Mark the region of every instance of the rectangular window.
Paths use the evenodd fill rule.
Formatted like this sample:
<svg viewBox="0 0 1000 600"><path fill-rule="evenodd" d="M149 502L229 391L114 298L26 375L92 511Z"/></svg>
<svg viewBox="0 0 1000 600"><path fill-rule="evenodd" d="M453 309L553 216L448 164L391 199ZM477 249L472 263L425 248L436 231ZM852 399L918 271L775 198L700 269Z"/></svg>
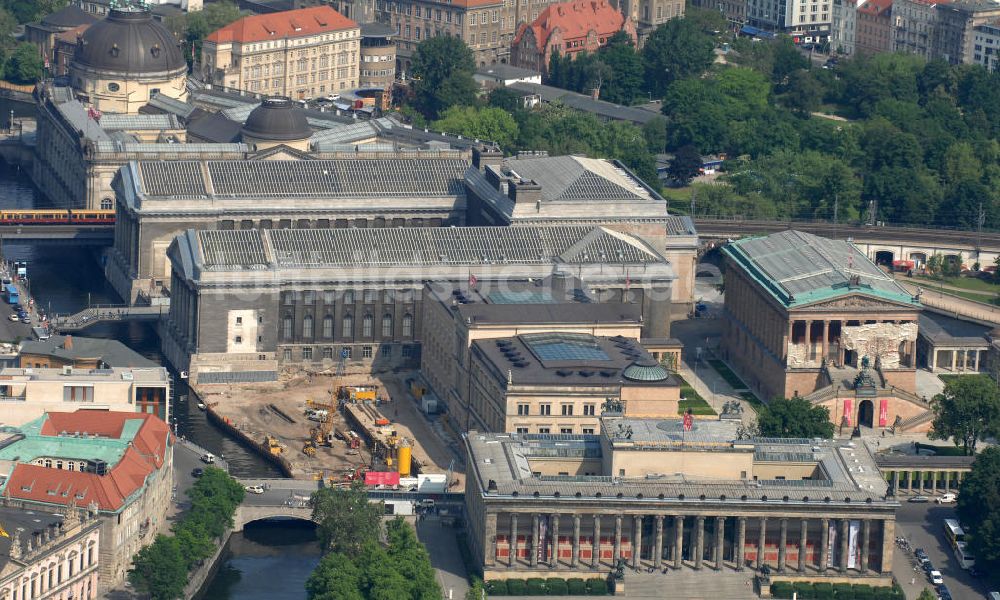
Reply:
<svg viewBox="0 0 1000 600"><path fill-rule="evenodd" d="M380 347L380 353L382 358L387 359L391 357L392 349L391 345L384 345Z"/></svg>
<svg viewBox="0 0 1000 600"><path fill-rule="evenodd" d="M561 407L561 414L564 416L573 416L573 405L569 404L562 404Z"/></svg>
<svg viewBox="0 0 1000 600"><path fill-rule="evenodd" d="M563 434L572 434L574 430L570 427L562 427L564 428L560 428L560 433Z"/></svg>
<svg viewBox="0 0 1000 600"><path fill-rule="evenodd" d="M82 386L68 385L64 387L64 402L94 402L94 390L93 386Z"/></svg>
<svg viewBox="0 0 1000 600"><path fill-rule="evenodd" d="M366 359L372 358L373 354L373 346L362 346L362 357Z"/></svg>
<svg viewBox="0 0 1000 600"><path fill-rule="evenodd" d="M284 361L291 361L292 357L292 354L291 349L283 349L282 353L282 357Z"/></svg>
<svg viewBox="0 0 1000 600"><path fill-rule="evenodd" d="M349 359L352 358L352 348L348 346L344 346L342 349L342 356Z"/></svg>
<svg viewBox="0 0 1000 600"><path fill-rule="evenodd" d="M323 359L328 359L332 360L333 358L333 348L331 347L324 347L322 353Z"/></svg>
<svg viewBox="0 0 1000 600"><path fill-rule="evenodd" d="M407 359L414 357L414 347L410 345L404 345L401 350L402 358Z"/></svg>
<svg viewBox="0 0 1000 600"><path fill-rule="evenodd" d="M550 428L546 427L540 427L538 431L539 434L549 434L550 432Z"/></svg>
<svg viewBox="0 0 1000 600"><path fill-rule="evenodd" d="M351 290L349 290L344 292L343 300L345 304L355 304L355 299L354 292Z"/></svg>
<svg viewBox="0 0 1000 600"><path fill-rule="evenodd" d="M583 408L583 414L586 416L594 416L596 409L596 404L585 404Z"/></svg>
<svg viewBox="0 0 1000 600"><path fill-rule="evenodd" d="M242 336L235 336L235 343L237 344L241 344L242 342Z"/></svg>
<svg viewBox="0 0 1000 600"><path fill-rule="evenodd" d="M242 323L242 317L238 316L235 320L236 325L241 325Z"/></svg>
<svg viewBox="0 0 1000 600"><path fill-rule="evenodd" d="M303 360L312 360L313 356L313 348L309 347L304 347L302 350L302 356Z"/></svg>
<svg viewBox="0 0 1000 600"><path fill-rule="evenodd" d="M517 404L517 414L521 416L530 415L530 405L526 404Z"/></svg>
<svg viewBox="0 0 1000 600"><path fill-rule="evenodd" d="M329 306L335 304L335 292L331 291L325 291L323 295L323 303Z"/></svg>
<svg viewBox="0 0 1000 600"><path fill-rule="evenodd" d="M592 428L582 428L582 433L586 435L593 435L594 433L594 429Z"/></svg>
<svg viewBox="0 0 1000 600"><path fill-rule="evenodd" d="M363 300L365 304L373 304L375 301L375 297L376 293L375 290L364 290L363 295Z"/></svg>
<svg viewBox="0 0 1000 600"><path fill-rule="evenodd" d="M551 413L551 404L541 404L540 407L540 414L544 416L545 415L550 415Z"/></svg>
<svg viewBox="0 0 1000 600"><path fill-rule="evenodd" d="M528 432L528 428L526 427L517 427L516 429L516 433L521 434L527 434Z"/></svg>

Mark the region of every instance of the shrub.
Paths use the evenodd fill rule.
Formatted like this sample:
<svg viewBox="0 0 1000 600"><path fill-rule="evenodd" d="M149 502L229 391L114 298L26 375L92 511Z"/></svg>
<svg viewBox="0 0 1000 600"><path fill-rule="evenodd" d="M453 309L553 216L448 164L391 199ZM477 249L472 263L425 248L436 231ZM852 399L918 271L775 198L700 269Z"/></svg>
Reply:
<svg viewBox="0 0 1000 600"><path fill-rule="evenodd" d="M822 582L824 583L816 583L813 587L815 600L834 600L834 590L832 584Z"/></svg>
<svg viewBox="0 0 1000 600"><path fill-rule="evenodd" d="M587 587L586 584L582 578L572 578L567 580L567 589L569 595L586 595L587 591Z"/></svg>
<svg viewBox="0 0 1000 600"><path fill-rule="evenodd" d="M874 600L874 589L870 585L864 584L856 584L853 586L854 598L856 600Z"/></svg>
<svg viewBox="0 0 1000 600"><path fill-rule="evenodd" d="M565 596L568 592L568 588L566 580L559 578L547 578L545 584L548 595L553 596Z"/></svg>
<svg viewBox="0 0 1000 600"><path fill-rule="evenodd" d="M529 578L526 582L526 595L533 596L540 596L545 595L545 590L544 579L540 578Z"/></svg>
<svg viewBox="0 0 1000 600"><path fill-rule="evenodd" d="M894 593L892 587L877 587L873 589L874 593L874 600L894 600Z"/></svg>
<svg viewBox="0 0 1000 600"><path fill-rule="evenodd" d="M853 586L850 584L842 583L833 585L836 600L854 600Z"/></svg>
<svg viewBox="0 0 1000 600"><path fill-rule="evenodd" d="M795 582L793 585L793 591L796 593L799 600L813 600L815 597L815 592L813 584L808 582Z"/></svg>
<svg viewBox="0 0 1000 600"><path fill-rule="evenodd" d="M491 580L484 583L487 594L493 596L501 596L509 594L506 580Z"/></svg>
<svg viewBox="0 0 1000 600"><path fill-rule="evenodd" d="M782 600L792 599L793 587L790 582L782 581L772 583L771 588L771 593L774 598Z"/></svg>
<svg viewBox="0 0 1000 600"><path fill-rule="evenodd" d="M521 596L526 595L526 584L524 580L516 579L507 580L506 586L508 595L517 596Z"/></svg>
<svg viewBox="0 0 1000 600"><path fill-rule="evenodd" d="M608 594L608 584L606 580L602 578L591 578L586 581L588 594L593 596L604 595Z"/></svg>

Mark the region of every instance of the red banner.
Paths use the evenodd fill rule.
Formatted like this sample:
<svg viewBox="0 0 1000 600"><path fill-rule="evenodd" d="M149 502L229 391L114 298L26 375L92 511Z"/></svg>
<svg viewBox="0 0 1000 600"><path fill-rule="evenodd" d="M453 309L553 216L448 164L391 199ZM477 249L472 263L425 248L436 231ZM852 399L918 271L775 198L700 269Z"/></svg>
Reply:
<svg viewBox="0 0 1000 600"><path fill-rule="evenodd" d="M888 398L884 398L880 400L879 427L886 427L888 422Z"/></svg>
<svg viewBox="0 0 1000 600"><path fill-rule="evenodd" d="M399 473L395 471L383 472L367 471L365 474L365 485L370 486L379 486L377 485L394 486L399 485L400 477Z"/></svg>
<svg viewBox="0 0 1000 600"><path fill-rule="evenodd" d="M844 398L844 417L845 415L847 425L852 425L853 421L852 416L852 399L848 398Z"/></svg>

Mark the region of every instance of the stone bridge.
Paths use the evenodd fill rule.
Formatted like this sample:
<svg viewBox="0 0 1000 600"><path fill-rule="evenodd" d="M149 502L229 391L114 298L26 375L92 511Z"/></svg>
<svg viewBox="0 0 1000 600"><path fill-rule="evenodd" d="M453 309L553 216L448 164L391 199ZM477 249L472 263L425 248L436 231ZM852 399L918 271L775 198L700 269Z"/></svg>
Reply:
<svg viewBox="0 0 1000 600"><path fill-rule="evenodd" d="M263 486L266 490L261 494L248 492L235 514L233 531L242 531L247 524L255 521L276 518L291 518L310 521L312 516L310 497L318 488L318 483L314 481L283 479L238 479L240 484L246 486Z"/></svg>

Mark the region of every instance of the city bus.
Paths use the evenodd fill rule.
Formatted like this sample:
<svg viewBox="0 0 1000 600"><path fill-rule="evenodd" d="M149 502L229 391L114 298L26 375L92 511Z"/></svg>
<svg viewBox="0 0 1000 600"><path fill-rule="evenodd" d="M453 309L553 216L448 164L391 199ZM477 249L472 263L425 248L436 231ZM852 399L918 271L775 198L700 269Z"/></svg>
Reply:
<svg viewBox="0 0 1000 600"><path fill-rule="evenodd" d="M944 533L950 544L954 549L959 542L965 542L965 535L964 531L956 519L944 519Z"/></svg>
<svg viewBox="0 0 1000 600"><path fill-rule="evenodd" d="M975 566L975 558L970 551L969 551L965 542L956 542L954 549L956 558L962 568L968 570Z"/></svg>

